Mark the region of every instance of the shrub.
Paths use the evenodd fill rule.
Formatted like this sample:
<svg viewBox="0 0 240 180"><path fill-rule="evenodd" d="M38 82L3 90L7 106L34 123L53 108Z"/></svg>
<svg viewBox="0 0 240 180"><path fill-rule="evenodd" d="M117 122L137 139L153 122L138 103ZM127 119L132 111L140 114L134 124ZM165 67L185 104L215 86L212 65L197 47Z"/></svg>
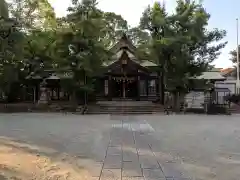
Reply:
<svg viewBox="0 0 240 180"><path fill-rule="evenodd" d="M227 100L230 102L238 104L240 101L240 94L232 94L234 95L230 95L226 97L226 101Z"/></svg>

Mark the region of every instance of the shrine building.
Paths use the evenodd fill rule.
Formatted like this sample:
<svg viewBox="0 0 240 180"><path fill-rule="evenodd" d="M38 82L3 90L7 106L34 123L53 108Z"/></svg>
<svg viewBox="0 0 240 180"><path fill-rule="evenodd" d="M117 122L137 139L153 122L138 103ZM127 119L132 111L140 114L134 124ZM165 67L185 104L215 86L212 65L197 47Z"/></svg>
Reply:
<svg viewBox="0 0 240 180"><path fill-rule="evenodd" d="M109 51L114 54L109 62L105 62L102 66L103 70L99 76L98 74L96 86L97 97L101 99L112 100L118 99L139 100L155 100L160 91L159 86L157 78L158 78L156 71L156 64L147 60L138 59L136 56L136 48L127 37L126 35L123 35L121 39Z"/></svg>

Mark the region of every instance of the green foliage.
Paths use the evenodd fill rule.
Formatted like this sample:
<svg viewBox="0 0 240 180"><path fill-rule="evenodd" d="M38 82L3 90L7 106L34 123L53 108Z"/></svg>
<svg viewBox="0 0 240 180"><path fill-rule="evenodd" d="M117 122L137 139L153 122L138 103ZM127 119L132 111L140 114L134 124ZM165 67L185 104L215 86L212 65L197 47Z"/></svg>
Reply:
<svg viewBox="0 0 240 180"><path fill-rule="evenodd" d="M55 31L43 31L35 30L28 34L25 39L24 48L25 49L24 54L24 61L26 69L29 75L35 76L39 76L44 77L46 73L43 71L53 69L58 66L57 55L56 56L57 50L56 43L57 39L57 35Z"/></svg>
<svg viewBox="0 0 240 180"><path fill-rule="evenodd" d="M235 50L231 50L233 51L229 51L231 52L229 53L231 57L230 56L230 60L235 64L237 63L237 51ZM240 52L240 46L238 47L239 49ZM239 56L240 58L240 55Z"/></svg>
<svg viewBox="0 0 240 180"><path fill-rule="evenodd" d="M57 21L55 13L53 8L50 3L46 0L12 0L10 8L10 12L11 14L20 25L21 23L21 27L25 32L34 29L48 30L57 28Z"/></svg>
<svg viewBox="0 0 240 180"><path fill-rule="evenodd" d="M166 77L165 81L170 89L180 91L178 90L187 88L188 82L188 77L198 75L207 69L209 64L219 56L221 48L225 47L226 43L217 43L226 35L226 31L215 29L209 32L206 27L210 16L205 10L202 5L194 2L178 0L175 13L171 15L167 14L164 6L156 2L153 7L149 7L145 10L141 19L141 28L150 31L152 38L152 43L151 45L152 53L154 53L155 61L165 72Z"/></svg>
<svg viewBox="0 0 240 180"><path fill-rule="evenodd" d="M102 14L101 21L103 21L105 28L103 29L103 33L102 37L105 47L110 47L116 43L118 39L120 39L123 33L126 33L128 30L128 25L127 21L122 18L122 16L116 14L111 12L101 12Z"/></svg>
<svg viewBox="0 0 240 180"><path fill-rule="evenodd" d="M100 10L96 8L96 4L95 1L84 1L80 3L75 2L73 7L69 8L70 12L65 21L70 25L67 31L61 32L61 37L62 37L59 41L58 47L60 47L61 60L60 69L65 68L72 72L73 75L71 79L71 83L68 83L68 89L70 85L75 94L80 92L89 93L94 91L93 87L94 81L93 77L100 67L103 62L107 59L107 52L104 46L103 32L105 31L105 21L103 18L103 14Z"/></svg>
<svg viewBox="0 0 240 180"><path fill-rule="evenodd" d="M13 0L10 7L11 16L19 23L18 29L24 34L24 40L22 46L24 49L23 55L24 57L21 61L24 67L24 73L29 77L39 76L44 77L46 73L43 71L51 69L56 66L56 61L57 57L56 50L57 30L58 22L55 16L55 13L49 2L46 0Z"/></svg>
<svg viewBox="0 0 240 180"><path fill-rule="evenodd" d="M7 96L13 83L17 82L19 78L19 73L21 73L21 59L23 50L22 47L23 37L22 33L18 30L18 25L14 20L7 18L4 19L0 19L0 25L1 23L0 30L0 90L6 94Z"/></svg>
<svg viewBox="0 0 240 180"><path fill-rule="evenodd" d="M235 50L231 50L233 51L230 51L229 55L230 53L230 59L234 65L235 66L235 70L234 70L232 75L235 77L237 77L237 51ZM240 51L240 46L238 47L239 49L239 53ZM240 52L238 56L239 56L239 60L240 58Z"/></svg>
<svg viewBox="0 0 240 180"><path fill-rule="evenodd" d="M222 43L220 41L225 37L226 33L225 31L216 29L209 31L207 27L210 16L203 7L202 4L192 1L178 0L175 13L170 15L166 11L165 6L158 2L155 2L153 6L146 8L141 19L140 26L143 30L149 31L151 35L150 51L154 61L158 64L159 70L162 74L161 85L162 93L165 91L164 86L173 93L175 110L179 109L181 93L187 93L189 86L189 77L201 74L202 72L208 70L209 64L219 56L221 49L225 47L226 42Z"/></svg>
<svg viewBox="0 0 240 180"><path fill-rule="evenodd" d="M6 20L9 16L8 6L6 2L4 1L6 0L0 0L0 18L6 18Z"/></svg>
<svg viewBox="0 0 240 180"><path fill-rule="evenodd" d="M65 17L57 19L53 8L47 0L12 0L8 10L6 2L0 0L0 16L3 17L0 21L0 36L1 40L0 45L0 86L6 93L13 83L20 82L21 78L37 76L46 77L49 71L54 71L60 74L67 72L71 73L68 79L61 81L64 87L75 96L79 94L94 93L95 74L100 71L100 68L103 62L108 60L110 55L106 50L118 41L123 33L127 34L136 47L136 53L139 59L147 60L151 60L158 64L158 68L159 72L163 72L164 78L163 82L171 90L177 92L186 90L189 84L188 77L199 74L207 69L212 61L217 58L226 43L220 43L227 32L216 29L210 31L206 28L210 16L200 4L188 1L178 0L175 13L171 15L167 13L164 6L159 3L155 3L152 7L149 6L143 13L139 27L130 28L127 22L121 16L111 12L104 12L97 8L97 4L96 0L73 0L73 6L69 8L69 14ZM8 11L12 19L8 18Z"/></svg>
<svg viewBox="0 0 240 180"><path fill-rule="evenodd" d="M236 50L232 50L231 52L230 50L230 57L231 55L230 59L234 65L235 66L235 70L234 70L232 75L235 77L237 77L237 51ZM240 46L238 47L239 49L239 53L240 51ZM240 52L238 56L239 56L239 60L240 58Z"/></svg>

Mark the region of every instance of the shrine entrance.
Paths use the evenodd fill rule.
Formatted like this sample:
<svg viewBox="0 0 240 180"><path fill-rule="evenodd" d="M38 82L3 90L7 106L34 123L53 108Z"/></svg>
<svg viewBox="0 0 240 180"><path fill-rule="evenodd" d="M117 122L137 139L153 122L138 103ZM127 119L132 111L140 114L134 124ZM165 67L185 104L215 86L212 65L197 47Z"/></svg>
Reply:
<svg viewBox="0 0 240 180"><path fill-rule="evenodd" d="M119 42L112 47L110 51L114 54L109 61L103 63L100 73L96 75L96 91L98 99L104 99L110 101L116 99L121 99L137 101L154 101L158 99L159 95L160 86L159 85L158 74L156 70L157 65L150 61L146 60L140 60L136 55L136 48L127 37L126 35L123 35Z"/></svg>
<svg viewBox="0 0 240 180"><path fill-rule="evenodd" d="M117 98L130 99L136 99L138 96L138 83L137 78L133 77L126 78L118 77L114 77L113 80L112 89L113 87L113 97Z"/></svg>

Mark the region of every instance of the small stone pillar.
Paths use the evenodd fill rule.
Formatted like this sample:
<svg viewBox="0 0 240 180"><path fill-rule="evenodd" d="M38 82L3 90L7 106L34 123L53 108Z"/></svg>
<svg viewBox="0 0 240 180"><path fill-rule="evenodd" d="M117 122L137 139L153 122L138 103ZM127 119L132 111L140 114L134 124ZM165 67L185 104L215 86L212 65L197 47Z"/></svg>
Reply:
<svg viewBox="0 0 240 180"><path fill-rule="evenodd" d="M48 104L48 94L47 90L46 85L47 84L45 80L41 83L40 92L40 97L38 103L39 104Z"/></svg>

